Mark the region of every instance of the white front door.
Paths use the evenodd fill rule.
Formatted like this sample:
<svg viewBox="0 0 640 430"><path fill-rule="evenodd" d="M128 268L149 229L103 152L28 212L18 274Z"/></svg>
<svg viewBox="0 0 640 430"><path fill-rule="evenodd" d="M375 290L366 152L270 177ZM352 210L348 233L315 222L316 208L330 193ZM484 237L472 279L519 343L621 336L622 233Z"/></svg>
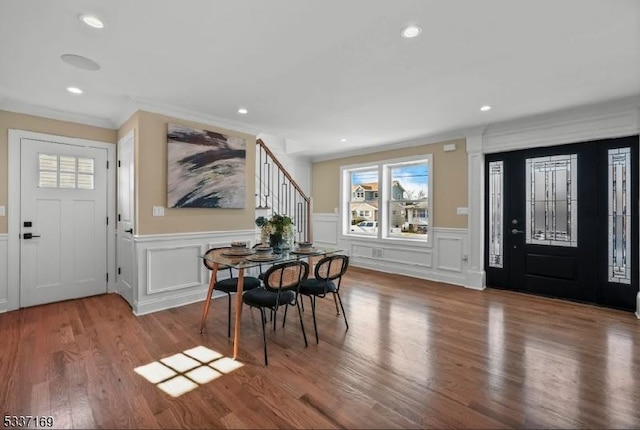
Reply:
<svg viewBox="0 0 640 430"><path fill-rule="evenodd" d="M20 307L30 306L105 293L107 288L107 150L98 148L22 138L20 170L21 183L20 196L21 205L20 210Z"/></svg>
<svg viewBox="0 0 640 430"><path fill-rule="evenodd" d="M118 141L118 212L117 235L117 291L132 307L135 277L133 237L134 231L134 134L133 131Z"/></svg>

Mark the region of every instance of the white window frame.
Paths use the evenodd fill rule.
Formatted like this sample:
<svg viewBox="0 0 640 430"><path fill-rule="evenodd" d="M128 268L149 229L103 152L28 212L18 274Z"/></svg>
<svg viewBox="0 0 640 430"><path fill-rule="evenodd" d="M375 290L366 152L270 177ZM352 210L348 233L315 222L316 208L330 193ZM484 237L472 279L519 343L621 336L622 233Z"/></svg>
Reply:
<svg viewBox="0 0 640 430"><path fill-rule="evenodd" d="M379 161L375 162L340 166L340 185L341 229L342 235L346 238L354 238L366 240L381 240L400 243L418 243L424 246L431 247L433 243L433 175L434 170L432 154L419 155ZM391 217L389 210L389 205L391 193L391 168L403 165L418 164L424 161L428 166L427 202L428 216L427 239L419 238L391 236L389 225ZM378 230L376 235L366 235L350 232L350 199L352 192L351 173L358 171L378 169Z"/></svg>

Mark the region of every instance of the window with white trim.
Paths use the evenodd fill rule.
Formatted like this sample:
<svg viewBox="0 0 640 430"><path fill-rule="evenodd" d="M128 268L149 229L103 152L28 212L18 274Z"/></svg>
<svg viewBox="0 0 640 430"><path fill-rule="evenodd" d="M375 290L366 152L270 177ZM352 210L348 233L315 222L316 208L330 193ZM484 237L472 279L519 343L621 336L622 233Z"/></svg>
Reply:
<svg viewBox="0 0 640 430"><path fill-rule="evenodd" d="M94 189L94 159L62 155L57 155L39 154L38 163L38 188L75 189Z"/></svg>
<svg viewBox="0 0 640 430"><path fill-rule="evenodd" d="M344 203L349 207L344 212L348 214L348 220L349 230L358 234L373 236L377 234L377 229L365 226L362 221L369 220L378 220L378 198L374 196L373 190L378 190L378 182L379 174L377 166L354 169L347 172L343 177L350 191L347 195L352 197Z"/></svg>
<svg viewBox="0 0 640 430"><path fill-rule="evenodd" d="M364 165L342 167L341 183L343 200L343 233L348 235L376 237L382 239L402 239L424 241L429 241L432 209L431 205L432 187L431 181L432 155L427 155L390 160ZM364 199L355 200L357 190L362 190Z"/></svg>

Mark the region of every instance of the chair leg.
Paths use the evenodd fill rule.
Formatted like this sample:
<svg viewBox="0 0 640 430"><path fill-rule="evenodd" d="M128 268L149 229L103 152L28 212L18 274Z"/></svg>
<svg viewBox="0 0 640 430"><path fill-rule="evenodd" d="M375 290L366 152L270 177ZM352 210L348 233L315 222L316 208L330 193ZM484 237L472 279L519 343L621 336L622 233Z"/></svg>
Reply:
<svg viewBox="0 0 640 430"><path fill-rule="evenodd" d="M230 339L230 330L231 312L231 294L229 293L227 293L228 297L228 336Z"/></svg>
<svg viewBox="0 0 640 430"><path fill-rule="evenodd" d="M303 334L305 345L306 348L308 345L306 334L304 327L302 315L301 310L301 306L300 301L296 300L296 304L298 311L301 327Z"/></svg>
<svg viewBox="0 0 640 430"><path fill-rule="evenodd" d="M336 295L337 294L333 293L334 304L335 304L337 316L341 315L340 314L340 311L338 307L338 303L336 299Z"/></svg>
<svg viewBox="0 0 640 430"><path fill-rule="evenodd" d="M266 322L266 317L265 312L263 308L260 308L261 314L262 329L263 335L264 353L265 365L268 365L267 351L266 336L266 332L265 328Z"/></svg>
<svg viewBox="0 0 640 430"><path fill-rule="evenodd" d="M277 308L278 310L277 306L274 310L272 310L273 329L274 332L276 330L277 312Z"/></svg>
<svg viewBox="0 0 640 430"><path fill-rule="evenodd" d="M290 306L286 305L285 304L285 309L283 319L282 327L284 328L286 321L287 314L288 308Z"/></svg>
<svg viewBox="0 0 640 430"><path fill-rule="evenodd" d="M337 297L341 307L347 330L349 329L349 326L347 320L346 313L345 313L343 305L339 292L335 292L337 293L334 293L334 299L336 295Z"/></svg>
<svg viewBox="0 0 640 430"><path fill-rule="evenodd" d="M316 341L317 345L319 342L318 333L316 319L316 297L314 296L310 296L312 309L312 313L314 326Z"/></svg>

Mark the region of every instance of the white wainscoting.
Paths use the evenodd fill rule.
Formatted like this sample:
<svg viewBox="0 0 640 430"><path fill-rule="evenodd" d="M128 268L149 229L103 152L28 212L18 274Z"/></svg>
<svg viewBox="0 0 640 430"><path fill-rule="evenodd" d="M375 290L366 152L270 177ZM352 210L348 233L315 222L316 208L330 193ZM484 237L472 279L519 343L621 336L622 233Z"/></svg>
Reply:
<svg viewBox="0 0 640 430"><path fill-rule="evenodd" d="M132 306L134 314L140 315L180 306L204 300L207 292L210 272L203 264L199 256L212 247L229 246L232 241L240 240L255 243L255 230L250 230L138 236L134 236L135 256L138 269L137 287L133 294L133 302Z"/></svg>
<svg viewBox="0 0 640 430"><path fill-rule="evenodd" d="M8 265L8 234L0 234L0 313L6 312L8 309Z"/></svg>
<svg viewBox="0 0 640 430"><path fill-rule="evenodd" d="M467 273L468 235L467 229L433 228L433 246L429 247L422 243L409 241L405 243L393 242L371 238L364 238L340 235L340 214L320 213L313 215L314 244L318 246L337 247L343 249L346 254L350 256L350 265L391 273L395 273L458 285L467 286Z"/></svg>
<svg viewBox="0 0 640 430"><path fill-rule="evenodd" d="M317 213L312 215L312 229L314 242L320 243L334 247L338 245L339 227L337 224L339 220L338 214Z"/></svg>

